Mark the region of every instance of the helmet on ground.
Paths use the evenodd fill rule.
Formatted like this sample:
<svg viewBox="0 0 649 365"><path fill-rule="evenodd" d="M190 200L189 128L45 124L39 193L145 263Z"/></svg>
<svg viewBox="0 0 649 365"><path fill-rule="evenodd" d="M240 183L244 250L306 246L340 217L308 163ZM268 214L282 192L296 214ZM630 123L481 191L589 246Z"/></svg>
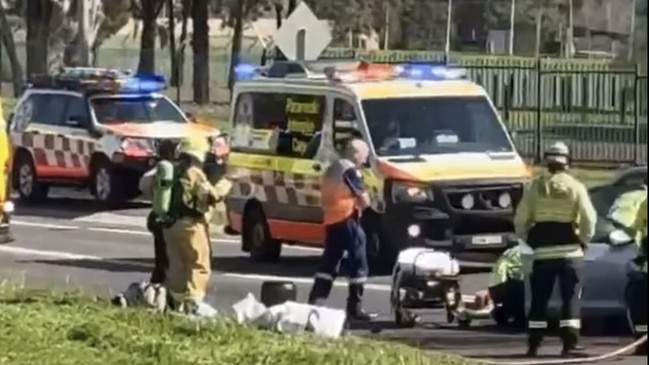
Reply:
<svg viewBox="0 0 649 365"><path fill-rule="evenodd" d="M189 136L182 139L178 145L178 154L185 154L191 156L195 158L202 163L205 161L206 155L209 151L210 148L208 140L203 136Z"/></svg>
<svg viewBox="0 0 649 365"><path fill-rule="evenodd" d="M570 156L570 151L567 145L563 142L558 141L554 143L549 147L545 150L544 155L546 162L563 164L564 165L568 165Z"/></svg>

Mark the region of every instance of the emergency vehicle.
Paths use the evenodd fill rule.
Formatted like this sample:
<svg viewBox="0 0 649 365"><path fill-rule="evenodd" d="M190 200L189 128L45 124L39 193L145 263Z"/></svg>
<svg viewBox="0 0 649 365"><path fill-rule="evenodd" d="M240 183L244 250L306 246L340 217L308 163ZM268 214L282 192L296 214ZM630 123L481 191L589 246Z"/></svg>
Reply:
<svg viewBox="0 0 649 365"><path fill-rule="evenodd" d="M374 267L391 270L399 251L409 246L423 246L455 251L477 251L502 252L514 238L512 221L514 208L532 174L518 153L489 96L482 87L467 79L466 70L448 65L424 64L391 65L360 62L313 62L285 61L263 68L239 64L233 96L231 115L231 153L227 163L234 185L227 202L231 230L242 233L242 249L258 260L278 260L283 242L319 246L323 244L324 231L320 189L321 179L326 168L339 154L345 141L354 136L364 139L371 147L370 159L363 171L364 181L372 197L372 207L363 213L363 224L367 235Z"/></svg>
<svg viewBox="0 0 649 365"><path fill-rule="evenodd" d="M99 202L113 204L137 197L140 193L138 187L139 178L156 163L156 147L162 140L169 139L176 141L189 134L198 133L210 138L219 132L214 128L196 123L172 101L162 93L166 88L166 80L160 75L135 75L129 71L94 68L65 68L59 74L34 78L18 102L10 122L10 131L15 150L13 168L13 185L18 192L21 200L32 202L45 198L51 186L68 186L76 188L88 188Z"/></svg>

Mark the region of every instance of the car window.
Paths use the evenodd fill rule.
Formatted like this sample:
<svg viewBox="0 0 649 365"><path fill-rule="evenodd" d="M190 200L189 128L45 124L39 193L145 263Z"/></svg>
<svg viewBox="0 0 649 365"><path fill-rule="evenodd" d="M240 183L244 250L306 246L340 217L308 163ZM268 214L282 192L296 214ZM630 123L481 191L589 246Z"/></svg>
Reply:
<svg viewBox="0 0 649 365"><path fill-rule="evenodd" d="M344 147L346 141L355 137L360 138L361 134L358 130L358 123L356 113L353 105L346 100L337 98L334 102L333 129L333 138L336 151L341 152Z"/></svg>
<svg viewBox="0 0 649 365"><path fill-rule="evenodd" d="M98 122L104 124L131 123L142 123L165 122L186 123L188 122L184 114L176 108L170 100L164 97L156 97L148 95L143 95L139 96L119 97L95 97L90 100Z"/></svg>
<svg viewBox="0 0 649 365"><path fill-rule="evenodd" d="M637 187L642 186L645 184L647 177L647 172L640 170L636 171L630 173L623 176L617 181L616 185L626 187Z"/></svg>
<svg viewBox="0 0 649 365"><path fill-rule="evenodd" d="M325 104L325 96L317 95L290 93L243 93L238 95L236 104L234 117L235 129L232 144L234 149L253 150L260 153L267 153L296 158L313 158L309 154L313 151L313 147L319 140L318 134L322 129Z"/></svg>
<svg viewBox="0 0 649 365"><path fill-rule="evenodd" d="M90 121L90 116L87 102L85 98L74 96L68 96L68 104L65 115L64 121L67 123L67 121L72 120L78 121L80 123L79 127L87 127Z"/></svg>
<svg viewBox="0 0 649 365"><path fill-rule="evenodd" d="M63 125L65 108L68 100L65 94L47 94L44 93L40 94L32 94L25 102L30 105L24 108L31 108L29 119L26 123L37 123L43 125L59 126ZM25 122L24 117L22 123Z"/></svg>

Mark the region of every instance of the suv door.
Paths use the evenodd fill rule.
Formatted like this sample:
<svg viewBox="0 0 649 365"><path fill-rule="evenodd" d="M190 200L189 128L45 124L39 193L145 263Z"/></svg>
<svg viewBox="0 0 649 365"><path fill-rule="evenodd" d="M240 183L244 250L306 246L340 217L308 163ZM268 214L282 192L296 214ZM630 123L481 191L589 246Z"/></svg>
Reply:
<svg viewBox="0 0 649 365"><path fill-rule="evenodd" d="M64 94L48 93L33 93L28 95L17 107L11 124L12 139L16 145L24 148L29 151L33 159L38 178L56 178L66 175L61 162L56 153L62 142L60 126L63 124L64 112L66 105L66 99Z"/></svg>
<svg viewBox="0 0 649 365"><path fill-rule="evenodd" d="M96 141L90 133L91 117L87 100L79 95L65 95L66 105L62 125L57 128L61 133L62 143L61 145L62 149L60 153L62 156L66 165L66 176L69 178L80 178L84 179L90 176L89 166L90 156L92 155Z"/></svg>

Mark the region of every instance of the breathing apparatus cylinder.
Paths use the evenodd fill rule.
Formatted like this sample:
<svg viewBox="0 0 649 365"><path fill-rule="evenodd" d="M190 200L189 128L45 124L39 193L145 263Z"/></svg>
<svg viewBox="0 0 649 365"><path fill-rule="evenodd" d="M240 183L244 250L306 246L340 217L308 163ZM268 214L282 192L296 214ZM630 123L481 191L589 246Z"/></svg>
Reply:
<svg viewBox="0 0 649 365"><path fill-rule="evenodd" d="M156 173L154 191L152 204L154 213L159 217L165 216L168 212L170 207L174 174L174 166L169 160L161 160L156 167Z"/></svg>

